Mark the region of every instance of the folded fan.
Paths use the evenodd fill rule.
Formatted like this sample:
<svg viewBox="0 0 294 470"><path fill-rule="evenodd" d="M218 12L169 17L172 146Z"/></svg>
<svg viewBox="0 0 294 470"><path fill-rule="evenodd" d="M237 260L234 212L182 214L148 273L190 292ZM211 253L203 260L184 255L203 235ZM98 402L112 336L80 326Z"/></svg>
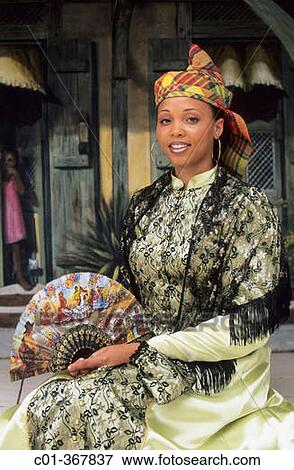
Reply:
<svg viewBox="0 0 294 470"><path fill-rule="evenodd" d="M150 334L150 329L141 306L133 295L119 283L103 275L90 273L72 273L61 277L49 283L30 300L17 325L14 336L10 360L10 376L12 381L49 372L62 370L79 357L86 357L96 350L108 344L125 343Z"/></svg>

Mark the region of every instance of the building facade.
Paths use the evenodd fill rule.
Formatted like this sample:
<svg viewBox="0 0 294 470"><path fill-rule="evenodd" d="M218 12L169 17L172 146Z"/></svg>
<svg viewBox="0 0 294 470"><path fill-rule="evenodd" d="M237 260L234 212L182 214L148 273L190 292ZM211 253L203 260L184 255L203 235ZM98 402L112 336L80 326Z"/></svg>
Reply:
<svg viewBox="0 0 294 470"><path fill-rule="evenodd" d="M45 282L67 271L65 259L75 248L71 234L87 234L87 221L95 221L95 215L102 201L127 199L137 189L147 185L168 169L168 163L155 140L155 113L152 88L155 78L166 70L179 70L186 66L188 48L192 41L209 50L235 95L232 108L243 115L248 123L254 146L254 154L245 177L249 182L265 189L280 213L291 253L294 227L293 207L294 193L294 63L289 50L294 44L268 26L265 11L259 14L244 0L148 1L113 1L58 1L0 2L0 104L3 118L0 127L0 146L15 146L20 154L20 166L27 188L22 202L27 228L27 239L24 244L24 256L31 264L39 281ZM4 244L2 235L2 261L1 283L8 283L12 278L8 247ZM286 1L274 2L294 25L293 8Z"/></svg>

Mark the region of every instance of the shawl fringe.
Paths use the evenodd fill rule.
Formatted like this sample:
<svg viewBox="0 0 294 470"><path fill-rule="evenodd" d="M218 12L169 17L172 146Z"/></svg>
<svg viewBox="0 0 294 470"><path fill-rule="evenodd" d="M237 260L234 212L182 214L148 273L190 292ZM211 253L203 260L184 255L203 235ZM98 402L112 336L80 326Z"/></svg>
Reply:
<svg viewBox="0 0 294 470"><path fill-rule="evenodd" d="M271 334L282 323L286 322L289 317L289 304L291 297L291 292L288 280L283 278L276 288L262 297L251 301L245 304L236 306L230 314L230 334L231 344L235 344L245 345L263 337L269 333Z"/></svg>
<svg viewBox="0 0 294 470"><path fill-rule="evenodd" d="M195 380L192 389L198 392L202 392L208 395L222 391L230 382L232 378L236 371L236 360L224 360L226 361L212 362L197 362L189 363L190 373L194 374Z"/></svg>

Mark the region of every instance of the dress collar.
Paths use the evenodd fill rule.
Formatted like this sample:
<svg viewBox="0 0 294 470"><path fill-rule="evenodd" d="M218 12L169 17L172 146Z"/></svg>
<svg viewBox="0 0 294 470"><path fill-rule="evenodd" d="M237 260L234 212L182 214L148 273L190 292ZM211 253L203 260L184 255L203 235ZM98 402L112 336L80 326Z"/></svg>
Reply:
<svg viewBox="0 0 294 470"><path fill-rule="evenodd" d="M214 180L216 176L217 168L217 166L214 166L213 168L205 172L192 176L188 183L186 190L187 189L196 189L211 184ZM171 174L171 187L176 190L184 188L184 184L182 180L178 178L173 174L175 170L173 170Z"/></svg>

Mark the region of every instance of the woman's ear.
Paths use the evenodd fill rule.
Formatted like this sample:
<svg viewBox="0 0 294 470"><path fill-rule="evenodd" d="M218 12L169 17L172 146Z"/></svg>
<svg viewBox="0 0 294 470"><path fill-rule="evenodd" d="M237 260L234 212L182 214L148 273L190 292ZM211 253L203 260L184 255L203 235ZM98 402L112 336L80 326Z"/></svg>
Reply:
<svg viewBox="0 0 294 470"><path fill-rule="evenodd" d="M224 119L222 118L218 118L214 125L214 138L217 139L222 135L224 127Z"/></svg>

